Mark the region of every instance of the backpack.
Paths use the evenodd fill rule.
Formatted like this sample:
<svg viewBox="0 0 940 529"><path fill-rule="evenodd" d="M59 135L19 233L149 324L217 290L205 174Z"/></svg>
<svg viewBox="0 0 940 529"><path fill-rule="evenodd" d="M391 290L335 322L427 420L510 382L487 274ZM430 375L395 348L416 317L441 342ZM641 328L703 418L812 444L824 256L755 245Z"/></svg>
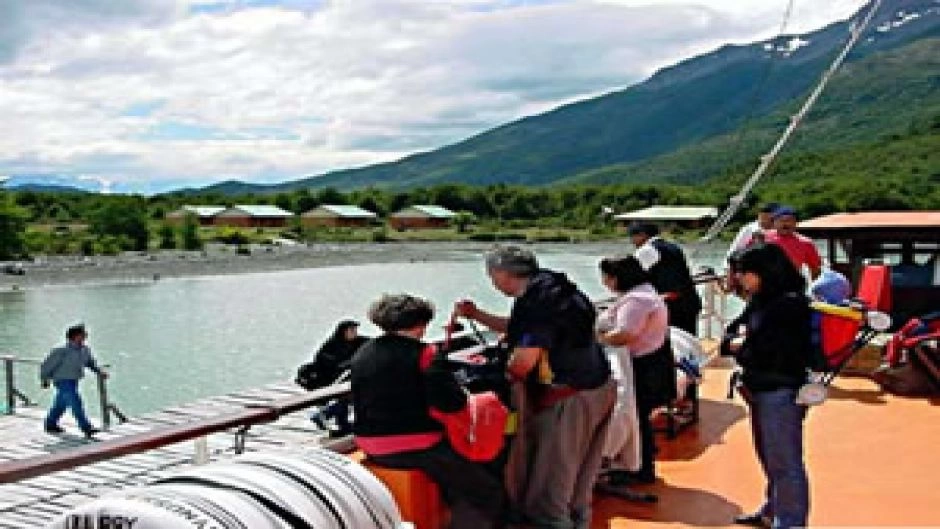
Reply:
<svg viewBox="0 0 940 529"><path fill-rule="evenodd" d="M311 391L327 386L333 382L324 379L321 375L315 360L301 365L298 369L295 378L295 383L306 390Z"/></svg>
<svg viewBox="0 0 940 529"><path fill-rule="evenodd" d="M454 451L470 461L485 462L494 460L504 448L506 425L509 412L494 392L488 391L483 393L467 394L467 404L463 409L456 412L446 413L431 407L428 414L444 426L446 436L450 445ZM422 371L429 369L437 350L435 346L429 345L422 353L420 365Z"/></svg>

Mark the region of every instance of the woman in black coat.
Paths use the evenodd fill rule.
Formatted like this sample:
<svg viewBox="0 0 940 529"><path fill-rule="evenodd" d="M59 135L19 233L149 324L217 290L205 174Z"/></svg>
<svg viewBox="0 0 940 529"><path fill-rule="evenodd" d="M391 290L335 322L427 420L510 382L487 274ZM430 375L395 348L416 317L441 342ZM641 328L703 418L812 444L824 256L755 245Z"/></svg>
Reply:
<svg viewBox="0 0 940 529"><path fill-rule="evenodd" d="M806 526L809 507L809 485L803 455L805 407L795 402L801 386L806 383L813 356L809 300L805 294L806 283L781 248L771 244L759 244L746 250L740 255L736 275L748 298L748 303L741 315L731 323L722 342L722 354L733 356L742 369L740 389L750 408L752 432L757 455L768 482L765 502L756 512L736 517L735 523L759 527L786 528Z"/></svg>
<svg viewBox="0 0 940 529"><path fill-rule="evenodd" d="M316 382L312 387L324 387L334 383L349 369L352 358L361 346L368 342L369 338L358 335L358 329L359 323L352 320L343 320L338 324L330 338L322 344L315 357L313 363ZM349 421L350 402L346 397L332 401L326 406L316 411L311 415L311 419L322 429L328 429L331 437L341 437L352 433L352 427ZM336 424L336 429L329 429L326 422L332 419Z"/></svg>

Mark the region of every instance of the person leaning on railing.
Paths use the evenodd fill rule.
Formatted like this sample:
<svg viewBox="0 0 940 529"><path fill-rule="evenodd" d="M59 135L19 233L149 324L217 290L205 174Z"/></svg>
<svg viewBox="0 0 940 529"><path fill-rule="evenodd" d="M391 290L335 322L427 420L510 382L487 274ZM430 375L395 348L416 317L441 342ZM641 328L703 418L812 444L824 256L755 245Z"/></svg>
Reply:
<svg viewBox="0 0 940 529"><path fill-rule="evenodd" d="M351 386L355 419L353 426L357 445L376 464L390 468L422 470L439 485L452 513L451 528L482 529L497 527L503 512L504 496L502 483L484 466L470 461L457 454L445 439L443 424L431 416L430 408L446 413L458 412L467 406L467 396L445 364L444 358L437 354L427 367L422 364L427 345L421 341L434 314L433 306L423 299L403 294L383 296L370 307L369 319L385 332L359 349L351 362Z"/></svg>
<svg viewBox="0 0 940 529"><path fill-rule="evenodd" d="M89 347L85 344L88 334L84 326L80 324L69 328L66 333L67 342L64 346L53 349L41 364L40 377L43 387L47 388L52 383L56 389L56 395L45 420L44 426L47 433L56 434L64 433L64 429L59 426L59 420L66 410L70 408L79 427L86 437L90 437L101 430L92 426L85 412L82 400L78 390L79 381L84 375L84 369L88 368L103 377L109 376L97 365Z"/></svg>

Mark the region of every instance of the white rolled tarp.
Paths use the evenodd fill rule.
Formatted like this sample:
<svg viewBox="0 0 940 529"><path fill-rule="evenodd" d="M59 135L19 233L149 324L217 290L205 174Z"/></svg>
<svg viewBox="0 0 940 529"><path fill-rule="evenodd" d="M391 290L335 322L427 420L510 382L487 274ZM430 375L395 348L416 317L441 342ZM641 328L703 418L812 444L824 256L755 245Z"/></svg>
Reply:
<svg viewBox="0 0 940 529"><path fill-rule="evenodd" d="M288 453L275 452L245 455L231 460L188 469L150 485L121 491L75 508L49 525L49 529L245 529L399 529L405 526L392 496L383 484L361 465L344 456L321 449L306 449Z"/></svg>

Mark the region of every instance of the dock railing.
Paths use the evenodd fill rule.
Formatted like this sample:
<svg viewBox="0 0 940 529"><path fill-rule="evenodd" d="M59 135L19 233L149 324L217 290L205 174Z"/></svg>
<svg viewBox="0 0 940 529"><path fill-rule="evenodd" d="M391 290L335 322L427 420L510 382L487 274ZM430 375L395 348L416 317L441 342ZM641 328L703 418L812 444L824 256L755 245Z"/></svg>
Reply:
<svg viewBox="0 0 940 529"><path fill-rule="evenodd" d="M38 368L41 362L34 359L22 358L8 354L0 357L3 363L5 387L4 412L8 415L14 415L18 405L27 406L37 405L16 385L16 365L30 365ZM97 381L97 387L102 426L105 430L111 427L112 417L121 422L127 421L127 417L109 397L107 381L108 377L99 373L95 373ZM109 368L111 365L102 365L101 368Z"/></svg>
<svg viewBox="0 0 940 529"><path fill-rule="evenodd" d="M7 484L56 472L63 471L120 457L140 453L185 441L201 439L211 434L232 431L236 432L236 445L244 443L244 436L252 426L270 423L285 415L297 412L349 394L351 384L344 382L296 396L278 400L260 405L247 406L243 409L194 422L154 430L89 444L72 450L14 461L0 463L0 485ZM340 439L332 449L347 445Z"/></svg>
<svg viewBox="0 0 940 529"><path fill-rule="evenodd" d="M721 335L729 320L727 315L728 309L728 294L725 287L724 277L717 274L713 269L704 268L692 277L697 287L703 302L703 306L700 318L699 338L711 340Z"/></svg>

